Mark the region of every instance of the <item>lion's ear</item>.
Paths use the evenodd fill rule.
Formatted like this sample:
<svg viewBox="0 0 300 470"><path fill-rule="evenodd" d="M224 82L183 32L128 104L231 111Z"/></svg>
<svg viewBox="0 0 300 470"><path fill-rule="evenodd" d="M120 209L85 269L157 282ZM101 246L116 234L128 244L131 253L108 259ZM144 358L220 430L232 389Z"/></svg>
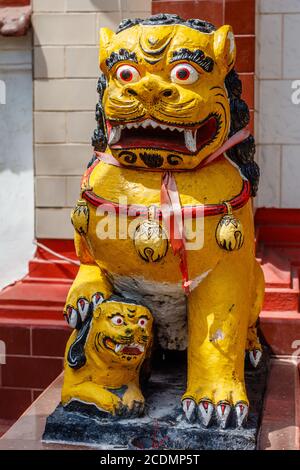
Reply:
<svg viewBox="0 0 300 470"><path fill-rule="evenodd" d="M101 307L99 304L98 306L96 306L93 312L93 317L97 319L99 318L102 312Z"/></svg>
<svg viewBox="0 0 300 470"><path fill-rule="evenodd" d="M216 61L226 74L232 69L235 63L236 55L236 46L233 31L230 25L224 25L217 30L214 34L214 50Z"/></svg>
<svg viewBox="0 0 300 470"><path fill-rule="evenodd" d="M107 28L101 28L100 31L99 55L99 66L103 71L102 67L106 60L108 56L108 51L112 42L113 38L115 37L115 33L109 29Z"/></svg>

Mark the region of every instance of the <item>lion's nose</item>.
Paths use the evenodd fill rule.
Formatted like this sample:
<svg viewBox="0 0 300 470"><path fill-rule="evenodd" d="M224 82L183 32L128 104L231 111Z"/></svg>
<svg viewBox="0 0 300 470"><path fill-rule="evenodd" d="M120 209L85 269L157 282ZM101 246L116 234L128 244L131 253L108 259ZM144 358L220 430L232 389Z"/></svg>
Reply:
<svg viewBox="0 0 300 470"><path fill-rule="evenodd" d="M177 88L172 84L165 82L158 83L154 83L150 80L141 80L141 81L131 85L127 85L124 89L124 93L128 96L136 97L138 99L142 102L155 102L161 99L166 98L172 99L178 95Z"/></svg>
<svg viewBox="0 0 300 470"><path fill-rule="evenodd" d="M129 328L128 327L125 331L125 334L129 336L133 334L133 330Z"/></svg>

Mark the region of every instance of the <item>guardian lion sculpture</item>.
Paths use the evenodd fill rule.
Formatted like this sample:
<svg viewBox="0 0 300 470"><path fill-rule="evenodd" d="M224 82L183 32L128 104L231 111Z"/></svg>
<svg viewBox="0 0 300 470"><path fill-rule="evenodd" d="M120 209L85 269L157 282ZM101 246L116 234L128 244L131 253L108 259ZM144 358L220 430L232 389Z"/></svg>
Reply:
<svg viewBox="0 0 300 470"><path fill-rule="evenodd" d="M66 364L67 374L63 391L63 404L75 397L73 379L82 376L99 375L98 382L102 387L97 397L77 388L76 396L112 414L126 414L134 402L142 403L138 377L134 378L135 386L130 388L130 399L113 399L123 407L113 405L107 398L109 391L128 385L132 378L131 372L125 373L114 345L119 326L106 316L99 328L111 330L112 342L93 344L87 332L87 323L110 305L107 301L113 294L119 296L113 303L115 312L121 315L128 297L144 308L149 319L152 312L156 331L153 340L164 349L188 350L187 388L182 398L183 411L188 421L198 421L208 427L215 412L221 427L226 427L230 413L235 413L238 427L245 423L249 406L244 379L245 350L254 367L259 363L262 349L257 336L256 325L263 301L264 281L261 269L255 258L254 231L251 197L256 193L260 170L254 161L255 142L246 127L249 121L248 107L241 97L241 83L234 69L236 50L234 36L230 26L226 25L217 29L209 23L198 19L184 20L175 15L160 14L144 20L124 20L116 33L104 28L100 31L100 67L102 72L98 86L100 98L96 113L98 125L93 138L95 153L82 180L80 198L72 213L77 254L81 262L80 269L68 295L65 312L68 323L76 329L67 347ZM89 362L79 361L75 367L69 352L79 335L90 352ZM103 376L96 358L105 355L113 371L109 380ZM116 230L111 233L104 230L109 216L116 219ZM135 370L138 376L141 363ZM70 383L70 366L73 378Z"/></svg>

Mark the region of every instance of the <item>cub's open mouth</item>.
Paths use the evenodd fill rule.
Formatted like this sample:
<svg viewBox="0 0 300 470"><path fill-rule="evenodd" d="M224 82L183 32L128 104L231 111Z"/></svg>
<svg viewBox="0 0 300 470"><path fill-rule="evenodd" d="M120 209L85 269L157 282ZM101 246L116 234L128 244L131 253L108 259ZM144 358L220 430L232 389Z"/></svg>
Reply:
<svg viewBox="0 0 300 470"><path fill-rule="evenodd" d="M108 349L112 350L113 351L117 354L122 353L120 354L131 355L139 355L143 353L145 349L143 345L136 343L129 343L131 344L123 343L119 343L108 337L104 339L104 346Z"/></svg>
<svg viewBox="0 0 300 470"><path fill-rule="evenodd" d="M218 133L220 126L220 119L217 114L210 116L198 126L194 126L193 128L183 127L161 123L150 119L128 123L121 125L113 125L107 120L108 136L108 145L113 149L147 148L167 150L168 151L177 151L181 153L193 154L198 152L215 138Z"/></svg>

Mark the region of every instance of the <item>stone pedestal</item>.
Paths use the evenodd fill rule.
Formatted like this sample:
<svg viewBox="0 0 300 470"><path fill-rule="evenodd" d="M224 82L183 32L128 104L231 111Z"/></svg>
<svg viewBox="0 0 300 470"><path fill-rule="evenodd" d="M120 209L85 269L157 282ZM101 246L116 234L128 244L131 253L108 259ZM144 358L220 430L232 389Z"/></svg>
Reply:
<svg viewBox="0 0 300 470"><path fill-rule="evenodd" d="M260 398L256 398L256 403L259 408L263 408L260 428L257 438L257 449L264 450L299 450L300 401L299 386L299 375L297 365L291 358L271 358L270 371L267 380L267 388L263 407L260 402ZM53 412L59 402L63 378L61 374L49 387L30 407L8 431L0 439L0 450L64 450L101 448L99 444L90 445L85 442L83 446L75 443L62 443L58 441L48 442L42 441L42 436L44 432L47 417ZM153 441L164 447L165 441L161 441L158 429L157 420L154 426L146 431L141 437L146 439L140 440L139 435L133 444L136 448L153 446ZM257 383L256 390L252 396L252 404L255 403L254 395L259 394L260 387L256 381L257 372L247 373L248 386L252 387L251 383ZM228 436L231 431L218 431L214 436L214 445L220 435L224 434ZM109 435L108 443L103 447L108 450L113 442L113 435ZM98 432L97 437L102 436L102 431L98 418L95 418L98 426ZM72 430L72 438L76 440L76 425ZM51 430L51 416L48 420L47 430L49 438L49 421ZM253 411L251 411L249 424L251 428ZM203 430L197 427L196 433L200 431L204 437ZM128 447L128 442L124 437L125 445ZM212 428L207 435L211 437ZM213 448L208 443L206 448ZM232 433L238 435L238 430ZM120 427L125 423L119 422Z"/></svg>
<svg viewBox="0 0 300 470"><path fill-rule="evenodd" d="M174 358L168 357L154 368L151 378L145 388L146 406L145 417L133 419L120 419L108 417L107 413L100 412L95 406L86 405L77 401L73 401L64 409L60 404L48 418L43 438L43 442L85 444L107 449L194 449L198 450L211 449L254 450L257 445L257 436L262 413L264 395L267 381L269 360L266 352L262 363L258 370L246 370L246 381L250 403L250 414L245 428L235 428L235 417L231 416L229 426L226 430L222 430L218 427L215 416L210 427L206 429L198 423L191 424L187 422L181 411L180 399L185 389L185 358L179 355Z"/></svg>

